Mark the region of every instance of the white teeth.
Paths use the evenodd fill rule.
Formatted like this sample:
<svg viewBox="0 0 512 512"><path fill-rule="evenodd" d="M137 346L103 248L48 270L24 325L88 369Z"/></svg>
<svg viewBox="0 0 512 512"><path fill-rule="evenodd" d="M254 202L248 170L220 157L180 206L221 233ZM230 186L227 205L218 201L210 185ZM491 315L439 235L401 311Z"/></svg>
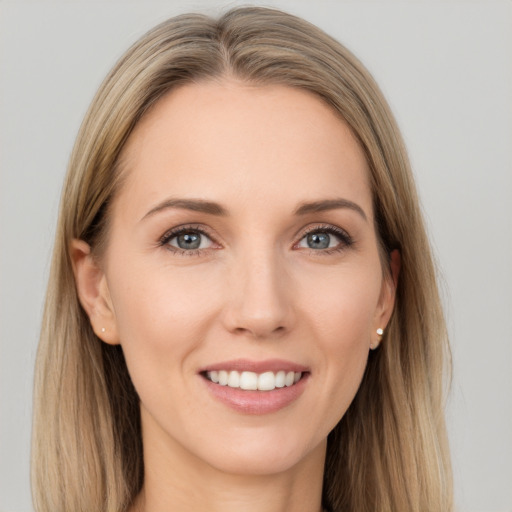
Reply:
<svg viewBox="0 0 512 512"><path fill-rule="evenodd" d="M285 381L286 373L283 371L278 371L275 378L275 386L279 388L281 388L285 386Z"/></svg>
<svg viewBox="0 0 512 512"><path fill-rule="evenodd" d="M222 370L218 372L218 374L219 384L224 386L227 385L228 381L228 372L226 371L222 371Z"/></svg>
<svg viewBox="0 0 512 512"><path fill-rule="evenodd" d="M254 372L246 371L241 372L220 370L221 371L210 371L206 373L207 378L211 381L220 385L247 390L271 391L277 388L289 387L298 382L302 376L302 372L284 371L279 371L275 373L270 371L259 374Z"/></svg>
<svg viewBox="0 0 512 512"><path fill-rule="evenodd" d="M256 373L252 372L245 371L241 373L240 380L240 388L246 390L258 390L258 377ZM233 373L238 373L236 372L230 372Z"/></svg>
<svg viewBox="0 0 512 512"><path fill-rule="evenodd" d="M267 391L275 389L275 377L273 372L266 372L261 374L260 374L258 378L258 389L262 391Z"/></svg>
<svg viewBox="0 0 512 512"><path fill-rule="evenodd" d="M236 388L240 387L240 374L237 372L233 371L229 373L228 382L227 384L229 387Z"/></svg>

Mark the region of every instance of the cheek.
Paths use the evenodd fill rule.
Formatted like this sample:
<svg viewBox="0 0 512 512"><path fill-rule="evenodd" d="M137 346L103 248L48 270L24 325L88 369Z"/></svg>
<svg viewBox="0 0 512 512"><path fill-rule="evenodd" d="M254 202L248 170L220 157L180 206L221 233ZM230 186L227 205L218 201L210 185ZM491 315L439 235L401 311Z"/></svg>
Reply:
<svg viewBox="0 0 512 512"><path fill-rule="evenodd" d="M358 390L366 367L375 315L380 293L381 274L373 271L369 267L360 271L353 268L348 272L336 272L328 279L318 280L314 288L315 292L304 298L303 315L309 320L304 323L305 327L313 329L311 335L318 349L319 366L322 372L322 388L329 391L319 398L322 409L327 411L329 427L333 429L346 411ZM312 283L307 283L310 290Z"/></svg>
<svg viewBox="0 0 512 512"><path fill-rule="evenodd" d="M319 275L312 273L304 273L308 277L302 280L301 300L303 313L309 317L317 330L321 334L319 338L331 342L333 349L347 347L359 340L369 341L372 327L379 300L382 282L382 277L379 270L375 270L375 265L370 264L363 266L334 269L330 272Z"/></svg>
<svg viewBox="0 0 512 512"><path fill-rule="evenodd" d="M122 343L135 337L135 333L144 334L149 340L149 333L156 335L155 341L163 338L167 344L176 337L180 337L200 326L199 319L205 318L212 305L211 294L213 282L205 282L204 276L195 276L180 269L127 262L127 269L118 268L112 274L113 278L110 284L117 322Z"/></svg>
<svg viewBox="0 0 512 512"><path fill-rule="evenodd" d="M119 267L112 275L111 292L120 340L130 373L136 387L142 382L152 382L152 385L165 386L172 377L172 368L187 366L187 356L200 346L206 335L214 306L210 294L206 293L202 281L186 279L183 272L162 268L154 269L133 265L128 273Z"/></svg>
<svg viewBox="0 0 512 512"><path fill-rule="evenodd" d="M157 272L145 272L141 271L123 275L123 280L116 280L117 285L114 289L113 300L116 306L116 317L121 344L130 376L144 409L152 416L160 419L157 423L166 424L166 417L174 418L175 428L179 428L181 414L183 407L192 416L201 414L191 399L194 389L190 386L195 374L194 355L205 339L208 329L208 308L212 307L204 298L205 293L200 293L194 283L180 278L180 272L166 273L161 269Z"/></svg>

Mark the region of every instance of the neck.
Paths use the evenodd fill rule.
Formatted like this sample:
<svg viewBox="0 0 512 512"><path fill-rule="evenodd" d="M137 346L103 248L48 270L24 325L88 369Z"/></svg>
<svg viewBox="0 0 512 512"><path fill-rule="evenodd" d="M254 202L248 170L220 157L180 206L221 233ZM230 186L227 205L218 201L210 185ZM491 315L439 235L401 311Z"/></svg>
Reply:
<svg viewBox="0 0 512 512"><path fill-rule="evenodd" d="M298 485L297 481L283 478L278 475L270 477L257 477L243 480L226 476L208 481L201 480L193 485L189 482L169 482L164 487L152 479L146 480L142 491L137 498L132 512L188 512L192 510L207 510L213 512L269 512L321 512L321 486L317 486L313 493L311 487L314 483L309 480Z"/></svg>
<svg viewBox="0 0 512 512"><path fill-rule="evenodd" d="M283 512L322 512L321 501L326 442L322 443L307 454L294 466L281 471L269 474L240 474L223 471L201 460L167 439L165 443L155 441L155 435L145 435L144 440L144 459L145 473L143 489L136 499L130 512L188 512L192 510L207 510L211 512Z"/></svg>

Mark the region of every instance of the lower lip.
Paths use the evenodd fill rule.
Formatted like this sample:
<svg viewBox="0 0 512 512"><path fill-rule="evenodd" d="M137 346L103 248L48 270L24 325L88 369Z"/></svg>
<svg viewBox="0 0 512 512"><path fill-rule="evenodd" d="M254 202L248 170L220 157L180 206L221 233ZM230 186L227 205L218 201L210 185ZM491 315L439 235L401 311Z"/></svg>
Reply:
<svg viewBox="0 0 512 512"><path fill-rule="evenodd" d="M238 412L255 415L261 415L276 412L288 406L298 399L304 390L308 379L308 374L306 374L296 383L289 387L277 388L271 391L249 391L220 385L212 382L205 377L202 377L211 393L221 402Z"/></svg>

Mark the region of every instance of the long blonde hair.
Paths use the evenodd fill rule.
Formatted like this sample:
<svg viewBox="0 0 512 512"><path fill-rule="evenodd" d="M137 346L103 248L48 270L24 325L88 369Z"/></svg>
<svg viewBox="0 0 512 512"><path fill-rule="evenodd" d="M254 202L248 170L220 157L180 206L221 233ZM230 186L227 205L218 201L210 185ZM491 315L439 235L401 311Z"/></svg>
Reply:
<svg viewBox="0 0 512 512"><path fill-rule="evenodd" d="M253 84L282 84L311 91L332 107L351 128L364 151L369 164L377 233L381 244L384 271L388 271L388 256L393 249L401 251L401 268L395 310L380 348L370 354L363 382L348 411L329 436L323 491L324 506L331 511L449 512L452 508L452 483L444 415L444 378L449 368L449 351L433 262L404 145L389 107L369 73L346 48L311 24L277 10L249 7L231 10L217 20L198 14L175 17L154 28L128 50L103 82L83 122L74 147L63 192L36 366L32 474L34 504L38 512L125 511L141 488L144 476L138 397L132 385L120 347L109 346L97 339L78 300L69 252L70 240L81 238L98 250L108 235L108 206L120 183L119 156L134 126L156 101L178 84L230 75Z"/></svg>

